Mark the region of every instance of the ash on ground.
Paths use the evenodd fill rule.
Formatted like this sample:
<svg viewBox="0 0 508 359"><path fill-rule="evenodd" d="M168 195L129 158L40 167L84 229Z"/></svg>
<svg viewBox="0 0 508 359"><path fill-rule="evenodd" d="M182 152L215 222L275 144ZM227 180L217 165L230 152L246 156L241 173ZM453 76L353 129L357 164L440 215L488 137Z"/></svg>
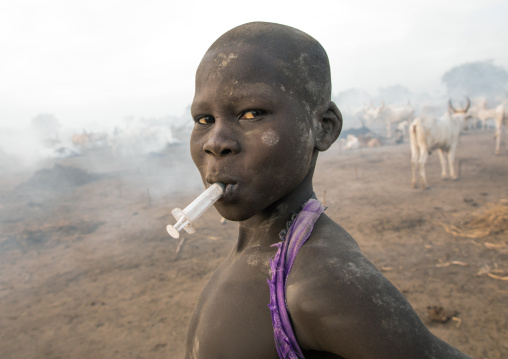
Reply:
<svg viewBox="0 0 508 359"><path fill-rule="evenodd" d="M98 180L106 176L102 174L91 173L82 169L55 164L53 168L47 169L42 169L38 171L26 182L17 187L17 190L21 191L30 190L49 191L54 192L58 191L61 192L72 190L72 189Z"/></svg>

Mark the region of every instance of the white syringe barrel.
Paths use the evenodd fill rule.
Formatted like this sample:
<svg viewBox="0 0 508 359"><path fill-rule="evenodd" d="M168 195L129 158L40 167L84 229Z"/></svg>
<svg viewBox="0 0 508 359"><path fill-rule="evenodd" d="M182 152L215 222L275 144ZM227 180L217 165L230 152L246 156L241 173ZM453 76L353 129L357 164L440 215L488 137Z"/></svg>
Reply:
<svg viewBox="0 0 508 359"><path fill-rule="evenodd" d="M192 222L198 218L218 200L222 195L224 191L224 186L220 183L214 183L205 191L201 194L183 210L184 213L190 222Z"/></svg>
<svg viewBox="0 0 508 359"><path fill-rule="evenodd" d="M198 218L218 200L222 195L224 191L224 185L221 183L214 183L205 191L186 207L182 210L178 208L173 208L172 213L177 221L176 226L168 225L167 230L170 235L175 238L179 238L179 231L183 228L190 233L194 233L195 229L191 224Z"/></svg>

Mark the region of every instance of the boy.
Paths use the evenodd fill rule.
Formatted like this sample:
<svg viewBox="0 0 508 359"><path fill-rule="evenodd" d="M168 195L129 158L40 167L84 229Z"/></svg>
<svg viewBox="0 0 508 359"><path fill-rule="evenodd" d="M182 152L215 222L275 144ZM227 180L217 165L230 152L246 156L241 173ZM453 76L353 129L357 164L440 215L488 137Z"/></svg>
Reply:
<svg viewBox="0 0 508 359"><path fill-rule="evenodd" d="M257 22L239 26L222 35L206 52L197 70L195 95L191 109L195 124L191 138L191 154L206 186L219 181L225 185L224 195L214 206L225 219L239 222L239 236L235 246L213 275L196 304L188 332L186 358L416 358L468 358L464 354L435 337L426 329L402 294L362 255L357 244L344 229L322 213L324 209L313 195L312 177L319 152L327 150L339 136L343 117L331 99L330 69L326 52L316 40L297 29L277 24Z"/></svg>

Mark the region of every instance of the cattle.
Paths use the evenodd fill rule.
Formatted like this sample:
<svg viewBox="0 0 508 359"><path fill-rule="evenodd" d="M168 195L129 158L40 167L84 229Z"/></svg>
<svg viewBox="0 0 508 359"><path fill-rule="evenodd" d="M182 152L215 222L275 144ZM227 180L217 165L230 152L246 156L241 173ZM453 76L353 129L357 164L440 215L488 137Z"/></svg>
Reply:
<svg viewBox="0 0 508 359"><path fill-rule="evenodd" d="M85 130L80 134L76 134L72 135L71 140L74 146L82 150L88 150L96 148L102 148L108 146L108 136L106 132L88 132Z"/></svg>
<svg viewBox="0 0 508 359"><path fill-rule="evenodd" d="M357 136L356 136L352 134L348 134L346 138L346 143L344 148L347 150L356 149L360 147L360 143Z"/></svg>
<svg viewBox="0 0 508 359"><path fill-rule="evenodd" d="M407 119L397 124L396 132L397 130L401 132L403 136L407 136L408 134L408 129L409 125L412 120L411 118L411 121Z"/></svg>
<svg viewBox="0 0 508 359"><path fill-rule="evenodd" d="M500 154L500 149L503 129L503 125L506 127L508 124L508 99L503 102L496 107L495 126L495 154L498 155Z"/></svg>
<svg viewBox="0 0 508 359"><path fill-rule="evenodd" d="M359 115L362 121L369 123L376 121L382 122L386 126L387 132L387 137L390 138L392 134L391 128L393 124L398 124L405 121L412 122L414 115L414 110L412 106L408 104L406 105L393 105L385 106L383 102L382 107L377 107L371 106L364 109Z"/></svg>
<svg viewBox="0 0 508 359"><path fill-rule="evenodd" d="M347 150L357 149L362 147L366 147L371 148L382 146L381 141L377 138L370 135L365 135L361 134L357 136L352 134L348 134L346 138L346 143L344 149Z"/></svg>
<svg viewBox="0 0 508 359"><path fill-rule="evenodd" d="M487 121L490 119L495 121L496 117L500 110L499 106L495 108L488 108L486 99L480 99L478 103L471 107L470 112L472 118L480 121L481 125L481 129L484 130L487 128Z"/></svg>
<svg viewBox="0 0 508 359"><path fill-rule="evenodd" d="M448 179L447 161L450 177L453 179L458 179L454 169L455 152L459 139L461 130L468 116L468 112L470 105L470 101L467 97L467 103L464 109L455 109L450 99L448 105L448 111L440 117L420 116L414 119L409 128L411 156L412 178L412 187L416 189L417 183L417 172L419 169L421 188L424 189L428 188L425 171L425 165L429 156L433 150L438 150L441 166L443 179Z"/></svg>
<svg viewBox="0 0 508 359"><path fill-rule="evenodd" d="M79 148L83 148L86 144L90 142L90 138L88 133L87 133L84 129L82 134L76 134L72 135L71 140L74 145Z"/></svg>
<svg viewBox="0 0 508 359"><path fill-rule="evenodd" d="M88 134L89 140L92 148L103 148L108 146L108 136L107 132L92 132Z"/></svg>

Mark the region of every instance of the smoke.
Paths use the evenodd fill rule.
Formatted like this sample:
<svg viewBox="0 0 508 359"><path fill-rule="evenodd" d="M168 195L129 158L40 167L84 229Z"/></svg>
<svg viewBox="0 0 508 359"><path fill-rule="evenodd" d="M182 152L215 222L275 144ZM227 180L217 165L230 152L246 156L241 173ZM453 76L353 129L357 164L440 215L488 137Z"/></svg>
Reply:
<svg viewBox="0 0 508 359"><path fill-rule="evenodd" d="M57 165L120 178L142 187L142 191L149 191L154 200L158 197L173 193L189 193L201 188L201 180L190 157L189 140L193 122L188 119L170 117L148 119L128 117L118 126L105 127L100 125L77 129L62 126L53 115L44 114L36 116L28 128L0 128L0 172L4 178L17 173L24 173L24 179L42 169L49 169Z"/></svg>
<svg viewBox="0 0 508 359"><path fill-rule="evenodd" d="M31 128L20 129L6 128L0 128L0 168L16 166L30 166L43 159L44 157L44 146L43 142L36 131Z"/></svg>

